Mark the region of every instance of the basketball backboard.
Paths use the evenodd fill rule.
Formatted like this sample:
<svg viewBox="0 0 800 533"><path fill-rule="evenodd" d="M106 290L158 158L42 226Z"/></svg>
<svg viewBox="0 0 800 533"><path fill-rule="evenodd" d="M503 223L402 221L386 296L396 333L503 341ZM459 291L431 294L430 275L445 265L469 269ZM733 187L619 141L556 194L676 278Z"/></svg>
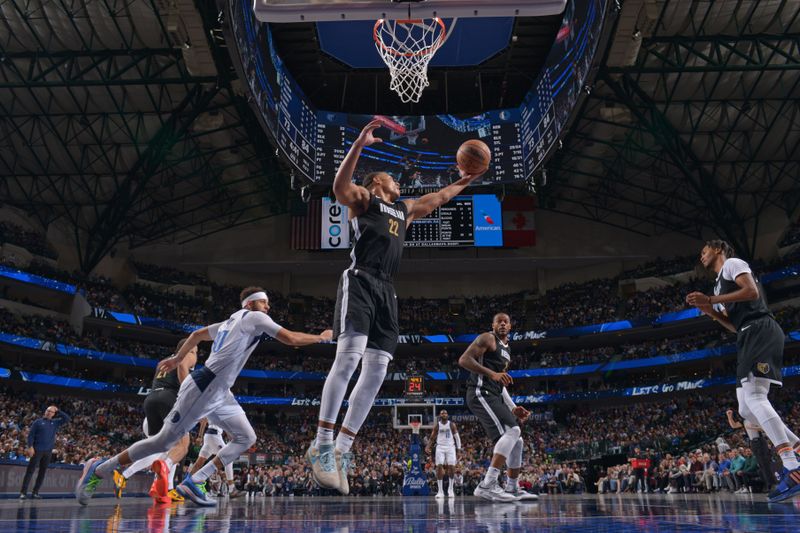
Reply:
<svg viewBox="0 0 800 533"><path fill-rule="evenodd" d="M285 23L294 22L367 20L408 18L410 8L413 18L522 17L538 17L558 14L564 11L566 0L511 1L507 0L431 0L419 2L399 2L387 0L254 0L254 13L261 22Z"/></svg>

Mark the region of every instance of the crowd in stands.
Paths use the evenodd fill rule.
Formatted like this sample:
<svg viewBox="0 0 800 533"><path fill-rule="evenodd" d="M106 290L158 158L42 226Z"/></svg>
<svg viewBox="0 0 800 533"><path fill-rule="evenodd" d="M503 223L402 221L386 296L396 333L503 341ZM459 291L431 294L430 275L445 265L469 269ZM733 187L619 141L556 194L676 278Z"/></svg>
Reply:
<svg viewBox="0 0 800 533"><path fill-rule="evenodd" d="M650 340L613 346L597 347L560 352L556 353L538 350L534 347L528 347L520 354L515 353L514 361L515 367L522 368L571 366L604 362L615 360L643 359L663 355L669 355L703 349L708 349L723 345L735 343L735 337L721 328L703 332L668 338Z"/></svg>
<svg viewBox="0 0 800 533"><path fill-rule="evenodd" d="M109 399L97 400L81 399L72 397L35 395L0 389L0 459L23 459L26 445L27 431L33 421L42 416L47 405L55 404L72 418L57 434L53 462L79 464L89 457L107 454L109 450L118 449L121 444L131 442L142 435L141 425L143 418L140 403Z"/></svg>
<svg viewBox="0 0 800 533"><path fill-rule="evenodd" d="M133 261L133 265L137 273L138 278L154 282L172 285L174 284L191 285L209 285L209 281L205 275L198 273L185 271L172 267L158 265L136 261Z"/></svg>
<svg viewBox="0 0 800 533"><path fill-rule="evenodd" d="M208 308L210 304L207 299L192 296L180 291L166 292L151 286L137 283L129 286L125 289L124 297L129 303L134 314L150 317L162 318L181 323L204 325L211 323L209 317Z"/></svg>
<svg viewBox="0 0 800 533"><path fill-rule="evenodd" d="M564 284L541 295L531 292L523 292L493 296L441 298L402 298L397 301L401 334L467 333L488 330L493 314L501 309L511 314L515 329L543 331L621 320L650 319L662 314L686 309L685 295L694 290L709 291L713 282L708 278L696 279L688 283L621 295L619 281L629 275L658 274L691 264L691 256L663 262L663 270L658 270L659 262L650 263L619 277ZM182 323L203 325L226 319L235 308L241 288L214 284L200 274L184 272L174 268L135 263L140 275L153 282L171 284L192 282L199 288L210 291L210 296L196 296L154 285L135 283L121 290L105 278L66 272L40 262L35 262L25 268L29 272L77 285L93 306L114 311L120 311ZM297 329L320 330L331 326L334 299L291 294L287 296L268 288L271 301L271 313L277 322ZM767 265L753 262L758 271L774 270L783 265L797 263L800 252Z"/></svg>
<svg viewBox="0 0 800 533"><path fill-rule="evenodd" d="M678 493L708 493L725 491L735 493L766 492L764 476L742 429L720 432L716 439L706 441L696 449L673 454L667 453L661 454L651 449L642 452L636 448L633 454L637 460L646 458L648 468L635 468L642 465L630 460L627 464L610 467L598 477L596 484L599 493L645 492ZM777 407L783 414L788 427L797 428L800 423L800 406L790 392L782 391L777 396ZM773 457L773 468L780 467ZM773 472L767 472L766 477L773 477ZM735 408L728 412L734 417Z"/></svg>
<svg viewBox="0 0 800 533"><path fill-rule="evenodd" d="M37 232L28 230L16 224L6 221L0 221L0 245L8 243L21 247L25 249L32 254L54 259L58 256L56 252L48 243L44 235Z"/></svg>
<svg viewBox="0 0 800 533"><path fill-rule="evenodd" d="M617 345L559 351L545 350L528 343L519 343L514 352L513 369L572 366L620 360L641 359L730 345L735 342L735 337L721 328L713 328L704 332ZM69 323L49 317L36 315L18 316L0 307L0 331L55 343L61 343L99 351L153 359L162 359L174 353L174 345L158 344L107 336L92 328L86 328L79 335ZM330 367L332 354L311 355L302 350L294 350L288 355L274 351L269 343L263 343L253 354L247 364L247 369L326 373ZM457 360L461 352L452 347L431 345L426 354L397 356L390 367L393 372L424 372L433 369L443 372L460 371ZM786 332L800 330L800 307L787 307L776 311L776 317ZM200 361L206 357L208 348L201 344ZM45 345L44 349L53 349Z"/></svg>
<svg viewBox="0 0 800 533"><path fill-rule="evenodd" d="M736 490L756 484L756 477L726 479L730 474L735 476L740 466L725 465L726 458L741 464L738 455L747 455L743 432L730 432L725 411L737 408L732 389L711 395L700 395L613 407L582 406L561 412L553 419L524 424L525 460L520 482L536 491L554 493L583 492L587 474L573 459L585 459L598 454L614 452L632 454L635 448L647 449L653 465L645 490L712 491L722 489ZM141 438L141 403L107 399L56 398L0 389L0 458L14 460L23 457L27 427L53 402L73 418L59 433L55 450L56 462L76 464L93 455L103 456ZM251 451L266 454L264 465L240 470L237 479L241 489L270 495L317 494L303 455L308 442L315 436L315 414L314 410L248 411L258 439ZM354 444L356 462L350 478L354 494L398 494L407 463L410 434L393 430L389 411L375 409ZM493 445L470 414L453 409L450 416L459 427L462 444L455 484L461 493L471 493L486 469ZM613 492L631 490L632 470L626 466L612 468L598 481L600 489ZM772 396L777 409L784 414L789 428L800 426L800 404L794 404L791 392L783 391ZM433 458L425 456L425 469L435 486ZM419 434L423 448L429 439L428 429ZM733 457L718 458L720 453L729 455L727 449L734 450ZM572 460L563 461L568 451L574 451ZM718 464L710 465L706 453Z"/></svg>
<svg viewBox="0 0 800 533"><path fill-rule="evenodd" d="M659 277L691 271L695 269L699 265L698 254L692 254L690 255L680 256L666 259L659 257L652 261L647 262L634 268L625 271L620 275L621 279L638 279L648 277Z"/></svg>

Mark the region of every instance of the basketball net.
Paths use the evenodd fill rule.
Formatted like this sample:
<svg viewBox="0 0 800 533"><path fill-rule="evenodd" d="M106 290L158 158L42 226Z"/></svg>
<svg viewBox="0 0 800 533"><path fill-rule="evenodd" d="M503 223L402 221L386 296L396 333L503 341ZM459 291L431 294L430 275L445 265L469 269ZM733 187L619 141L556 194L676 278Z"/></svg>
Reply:
<svg viewBox="0 0 800 533"><path fill-rule="evenodd" d="M446 26L440 18L432 19L413 19L397 20L379 19L374 26L374 38L377 50L389 69L391 78L390 88L396 92L403 103L418 102L424 89L429 86L427 74L428 65L436 52L446 40Z"/></svg>
<svg viewBox="0 0 800 533"><path fill-rule="evenodd" d="M411 427L413 434L419 434L421 425L421 422L410 421L409 424Z"/></svg>

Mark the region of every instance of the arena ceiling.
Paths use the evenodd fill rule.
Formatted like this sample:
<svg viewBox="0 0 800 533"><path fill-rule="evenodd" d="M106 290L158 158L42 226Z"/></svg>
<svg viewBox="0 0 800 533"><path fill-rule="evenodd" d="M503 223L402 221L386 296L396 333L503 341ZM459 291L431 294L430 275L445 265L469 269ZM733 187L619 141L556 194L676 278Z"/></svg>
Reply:
<svg viewBox="0 0 800 533"><path fill-rule="evenodd" d="M800 2L786 0L706 2L679 0L625 0L595 79L560 150L548 164L547 185L539 188L542 207L652 235L672 230L699 238L710 229L732 242L741 255L751 256L755 251L759 220L770 207L779 209L796 218L800 192Z"/></svg>
<svg viewBox="0 0 800 533"><path fill-rule="evenodd" d="M78 241L81 268L90 270L121 241L133 247L167 239L179 243L286 211L288 185L285 171L281 171L265 136L242 95L225 44L216 6L212 2L184 0L88 0L73 2L58 0L10 0L0 3L0 177L0 201L25 209L46 228L53 221L65 224Z"/></svg>
<svg viewBox="0 0 800 533"><path fill-rule="evenodd" d="M184 242L287 211L289 181L246 101L228 55L218 9L212 0L82 0L5 0L0 7L0 201L24 209L45 228L54 221L65 225L78 242L81 267L88 271L121 241L135 247L154 242ZM603 61L561 148L547 165L548 179L538 185L541 207L650 235L673 231L699 237L708 227L732 241L741 250L754 250L756 231L748 231L770 207L795 215L800 197L800 115L800 3L793 1L692 2L685 0L625 0L606 46L597 53Z"/></svg>

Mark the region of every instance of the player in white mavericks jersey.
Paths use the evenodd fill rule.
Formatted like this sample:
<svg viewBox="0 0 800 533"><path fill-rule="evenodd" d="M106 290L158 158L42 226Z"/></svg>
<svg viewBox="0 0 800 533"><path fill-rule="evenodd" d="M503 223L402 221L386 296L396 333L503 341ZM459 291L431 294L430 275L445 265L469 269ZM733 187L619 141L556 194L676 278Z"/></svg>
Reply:
<svg viewBox="0 0 800 533"><path fill-rule="evenodd" d="M447 494L443 490L443 478L446 470L449 480L449 497L455 497L453 482L457 459L456 450L461 450L461 443L457 428L454 423L450 421L446 409L439 412L438 422L434 427L426 449L426 453L430 454L432 445L436 444L435 460L438 491L436 495L436 499L443 499Z"/></svg>
<svg viewBox="0 0 800 533"><path fill-rule="evenodd" d="M177 489L180 494L203 506L213 506L217 503L206 495L205 482L215 471L221 470L255 443L256 435L245 414L230 390L235 380L259 342L268 336L290 346L302 346L331 340L333 331L327 330L318 335L290 331L278 325L268 316L269 306L267 294L259 287L247 287L240 295L242 309L231 315L229 319L194 331L175 355L160 362L157 368L159 372L170 371L178 366L186 355L202 341L214 341L206 366L197 369L181 384L175 405L168 415L160 432L154 436L138 442L120 454L109 459L93 458L86 462L75 492L80 504L87 505L101 480L110 477L115 467L124 467L145 456L166 451L204 417L230 435L232 440L221 449L215 458L194 474L189 474Z"/></svg>
<svg viewBox="0 0 800 533"><path fill-rule="evenodd" d="M210 458L218 454L225 445L222 428L208 423L208 419L205 418L201 420L198 434L203 435L203 443L198 455L197 459L190 470L190 474L193 474L200 470ZM223 477L228 489L227 495L232 499L242 496L244 494L236 489L232 462L225 465Z"/></svg>

